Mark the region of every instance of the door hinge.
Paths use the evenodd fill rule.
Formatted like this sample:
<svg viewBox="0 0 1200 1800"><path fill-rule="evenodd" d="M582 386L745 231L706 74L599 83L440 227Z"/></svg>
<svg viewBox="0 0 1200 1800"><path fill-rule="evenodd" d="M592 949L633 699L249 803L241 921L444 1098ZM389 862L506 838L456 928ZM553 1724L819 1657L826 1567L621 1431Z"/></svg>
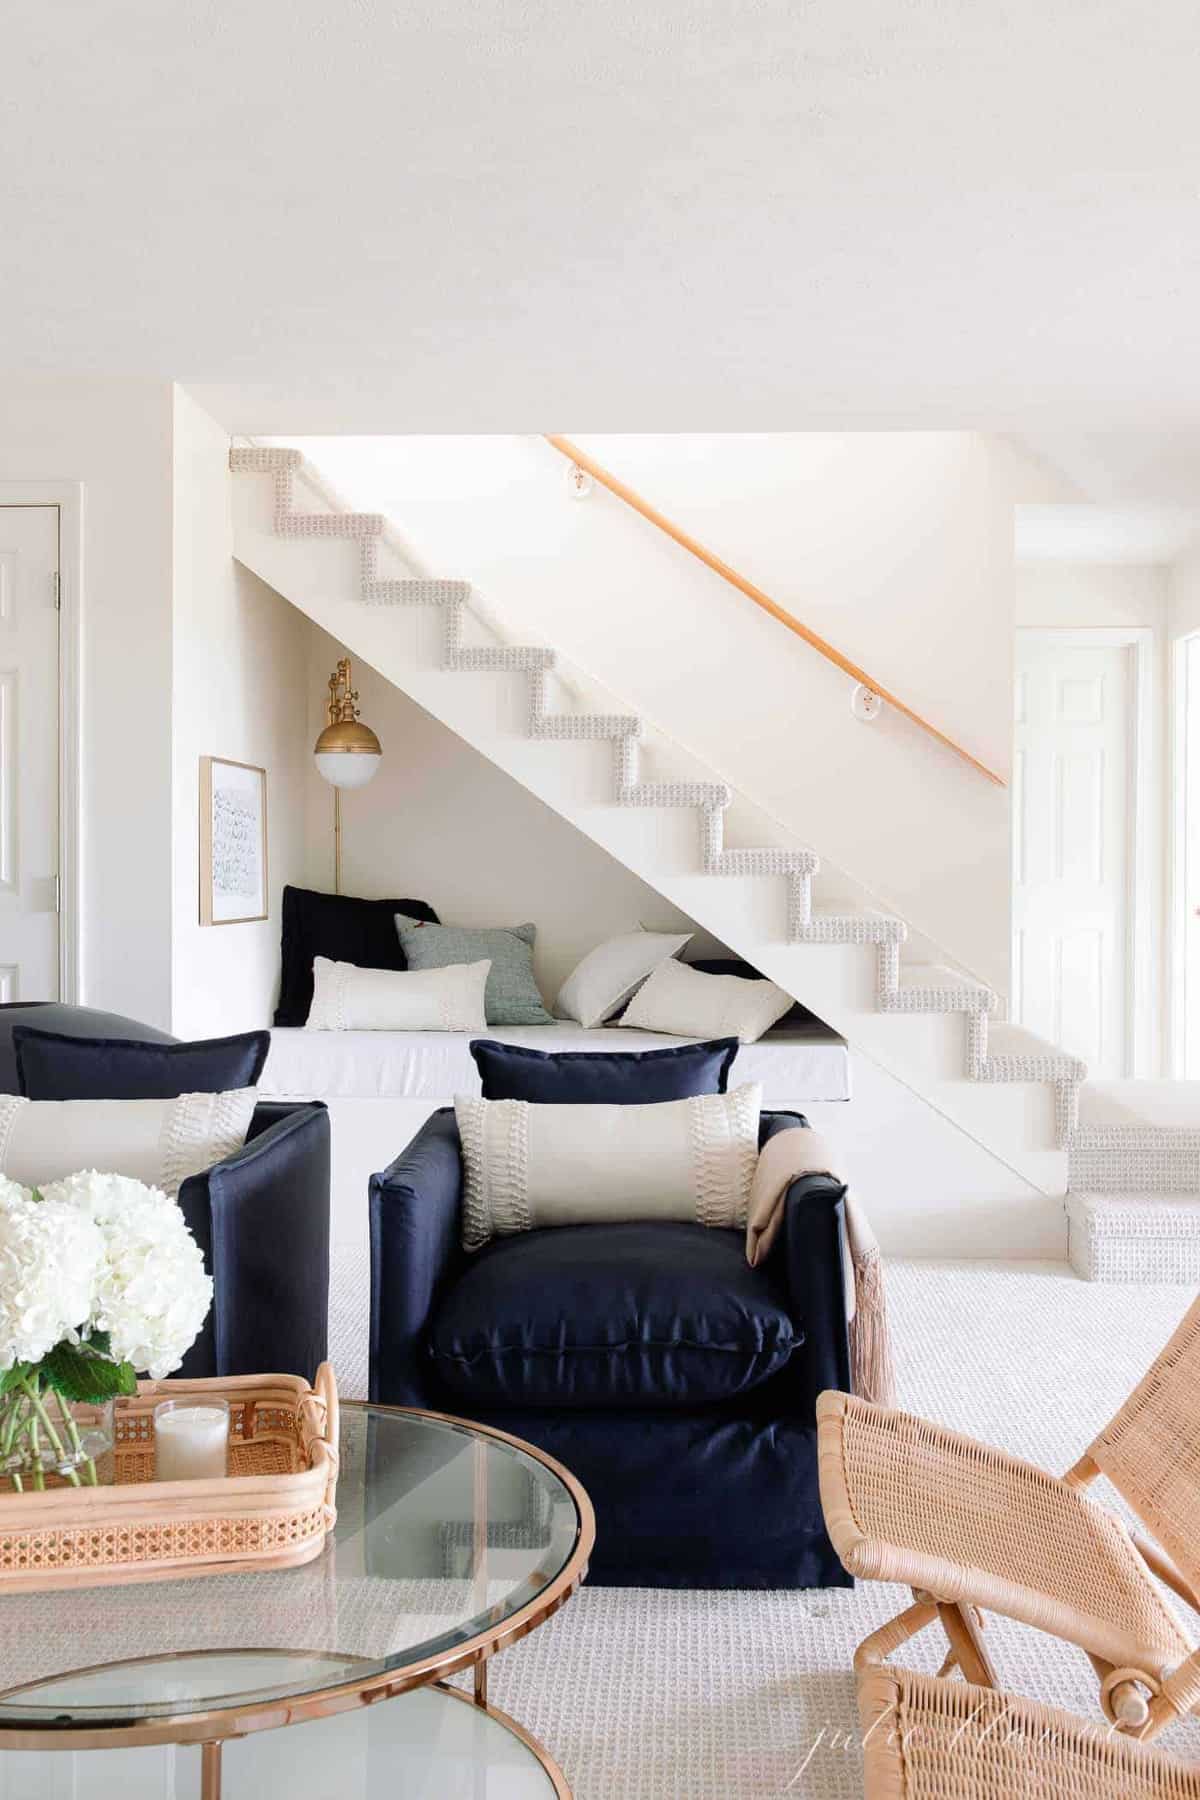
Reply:
<svg viewBox="0 0 1200 1800"><path fill-rule="evenodd" d="M60 574L56 570L51 577L52 594L55 608L57 610L61 610L61 593Z"/></svg>
<svg viewBox="0 0 1200 1800"><path fill-rule="evenodd" d="M57 874L54 878L54 913L61 915L62 909L62 893L61 876Z"/></svg>

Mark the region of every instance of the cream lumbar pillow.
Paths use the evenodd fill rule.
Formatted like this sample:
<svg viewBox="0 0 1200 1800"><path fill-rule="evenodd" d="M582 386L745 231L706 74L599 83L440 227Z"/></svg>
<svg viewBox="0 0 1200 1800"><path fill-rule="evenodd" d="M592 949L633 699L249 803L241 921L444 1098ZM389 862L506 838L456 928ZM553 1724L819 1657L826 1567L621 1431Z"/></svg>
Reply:
<svg viewBox="0 0 1200 1800"><path fill-rule="evenodd" d="M432 969L398 971L363 968L317 956L313 959L314 997L305 1028L311 1030L483 1031L487 1029L484 998L491 963L487 960Z"/></svg>
<svg viewBox="0 0 1200 1800"><path fill-rule="evenodd" d="M0 1175L33 1189L86 1169L133 1178L175 1196L186 1177L206 1171L244 1145L257 1099L257 1090L250 1088L217 1093L192 1093L169 1099L36 1101L0 1094Z"/></svg>
<svg viewBox="0 0 1200 1800"><path fill-rule="evenodd" d="M671 960L658 967L634 997L623 1018L623 1026L683 1036L708 1038L736 1036L744 1043L754 1042L794 1005L792 997L770 981L709 974Z"/></svg>
<svg viewBox="0 0 1200 1800"><path fill-rule="evenodd" d="M574 1020L586 1028L597 1027L613 1016L660 964L678 955L690 940L691 933L664 933L639 931L608 940L587 954L562 984L553 1009L559 1018Z"/></svg>
<svg viewBox="0 0 1200 1800"><path fill-rule="evenodd" d="M494 1236L547 1227L646 1220L678 1220L731 1229L744 1228L757 1158L761 1086L748 1083L730 1092L646 1105L546 1104L456 1096L455 1105L464 1165L463 1240L466 1249L475 1249Z"/></svg>

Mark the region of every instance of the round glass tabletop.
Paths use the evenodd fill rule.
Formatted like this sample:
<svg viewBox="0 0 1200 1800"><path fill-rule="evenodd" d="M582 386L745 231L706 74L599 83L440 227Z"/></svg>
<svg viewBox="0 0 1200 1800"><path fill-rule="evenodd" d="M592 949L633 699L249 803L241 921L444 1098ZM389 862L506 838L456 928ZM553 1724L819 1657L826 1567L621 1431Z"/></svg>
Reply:
<svg viewBox="0 0 1200 1800"><path fill-rule="evenodd" d="M303 1698L394 1691L435 1679L523 1634L556 1610L582 1580L592 1539L591 1510L579 1486L530 1448L480 1428L427 1414L349 1404L342 1407L336 1529L322 1556L296 1569L0 1596L0 1743L6 1734L144 1729L138 1737L157 1736L153 1722L204 1720L225 1712L304 1716Z"/></svg>

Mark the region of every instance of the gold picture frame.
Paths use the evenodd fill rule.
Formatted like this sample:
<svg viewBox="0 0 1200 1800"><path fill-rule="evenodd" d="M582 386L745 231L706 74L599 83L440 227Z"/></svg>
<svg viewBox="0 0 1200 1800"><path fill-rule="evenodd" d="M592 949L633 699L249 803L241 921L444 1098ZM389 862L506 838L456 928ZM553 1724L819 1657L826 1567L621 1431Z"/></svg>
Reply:
<svg viewBox="0 0 1200 1800"><path fill-rule="evenodd" d="M200 802L199 916L202 927L262 921L268 917L269 893L266 769L222 757L201 756L199 772Z"/></svg>

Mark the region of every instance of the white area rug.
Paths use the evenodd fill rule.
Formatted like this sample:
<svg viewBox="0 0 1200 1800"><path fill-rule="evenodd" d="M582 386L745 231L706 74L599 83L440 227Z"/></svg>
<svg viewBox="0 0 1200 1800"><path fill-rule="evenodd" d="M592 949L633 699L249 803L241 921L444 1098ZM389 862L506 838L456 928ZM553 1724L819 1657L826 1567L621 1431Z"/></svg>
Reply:
<svg viewBox="0 0 1200 1800"><path fill-rule="evenodd" d="M857 1800L862 1792L851 1660L857 1642L907 1603L901 1589L866 1585L827 1593L676 1592L585 1589L555 1619L493 1663L492 1698L528 1726L561 1761L577 1800L773 1800L799 1794L810 1800ZM1158 1352L1191 1299L1191 1290L1087 1285L1056 1266L898 1265L889 1268L903 1405L1061 1470L1069 1466ZM1015 1688L1097 1718L1094 1677L1084 1657L1034 1633L991 1620L988 1640L1006 1680ZM1200 1726L1185 1725L1161 1740L1191 1761L1200 1762ZM935 1631L913 1646L914 1660L932 1669L942 1656Z"/></svg>
<svg viewBox="0 0 1200 1800"><path fill-rule="evenodd" d="M825 1593L676 1592L584 1589L557 1617L493 1661L492 1697L539 1737L560 1760L579 1800L859 1800L862 1791L851 1660L857 1643L907 1602L900 1589L868 1585ZM1166 1341L1191 1296L1185 1289L1091 1286L1059 1268L892 1264L889 1269L904 1404L1062 1470L1070 1465ZM226 1800L295 1795L301 1800L447 1800L441 1776L411 1781L397 1767L395 1746L407 1697L380 1707L228 1744L225 1754ZM199 1800L199 1752L173 1748L55 1755L0 1755L0 1800ZM1098 1720L1094 1679L1084 1656L993 1618L987 1636L1009 1685ZM345 1392L361 1393L365 1375L364 1264L342 1256L334 1303L333 1339ZM532 1800L528 1782L466 1771L453 1792L496 1800ZM1200 1762L1200 1726L1185 1725L1163 1739L1192 1762ZM941 1660L935 1631L910 1648L925 1668Z"/></svg>

